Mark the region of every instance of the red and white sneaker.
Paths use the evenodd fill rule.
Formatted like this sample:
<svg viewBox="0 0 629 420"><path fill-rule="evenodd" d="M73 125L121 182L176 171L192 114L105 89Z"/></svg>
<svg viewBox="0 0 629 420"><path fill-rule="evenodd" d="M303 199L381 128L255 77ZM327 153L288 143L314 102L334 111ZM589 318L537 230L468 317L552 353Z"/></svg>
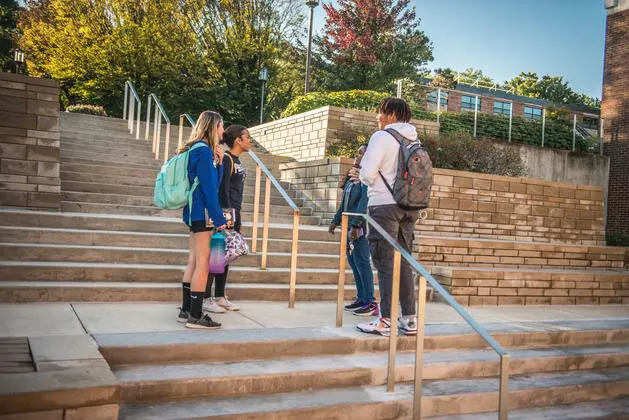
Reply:
<svg viewBox="0 0 629 420"><path fill-rule="evenodd" d="M357 325L358 330L365 333L380 335L386 337L390 336L391 327L391 323L389 318L378 318L373 321L369 323Z"/></svg>

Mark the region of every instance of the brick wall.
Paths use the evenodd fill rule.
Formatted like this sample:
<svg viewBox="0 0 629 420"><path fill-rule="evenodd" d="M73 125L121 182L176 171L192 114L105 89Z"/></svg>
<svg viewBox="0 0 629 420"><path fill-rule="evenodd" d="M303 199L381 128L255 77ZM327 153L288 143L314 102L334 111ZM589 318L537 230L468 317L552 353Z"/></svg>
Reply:
<svg viewBox="0 0 629 420"><path fill-rule="evenodd" d="M610 157L610 164L607 207L607 220L608 230L617 230L629 233L629 61L629 9L623 9L619 5L618 10L610 10L607 21L601 116L604 120L604 154Z"/></svg>
<svg viewBox="0 0 629 420"><path fill-rule="evenodd" d="M557 183L521 177L508 177L439 169L435 169L435 176L428 218L417 226L418 231L441 235L459 235L482 238L513 240L517 239L544 242L559 241L598 245L604 243L604 192L602 187L596 186Z"/></svg>
<svg viewBox="0 0 629 420"><path fill-rule="evenodd" d="M249 129L252 136L260 145L273 154L290 157L300 161L311 161L325 158L326 149L331 145L362 132L373 132L377 126L375 113L332 107L323 107L308 112L260 125ZM414 120L412 122L420 132L438 133L438 123Z"/></svg>
<svg viewBox="0 0 629 420"><path fill-rule="evenodd" d="M416 232L437 236L459 236L503 240L520 240L540 242L565 242L578 244L599 245L604 244L604 190L602 186L577 185L551 182L521 177L507 177L451 170L436 169L431 201L427 219L417 223ZM281 179L291 184L291 189L299 191L326 223L330 220L340 201L340 186L353 161L346 158L329 158L310 162L296 162L280 165ZM414 251L419 252L419 243Z"/></svg>
<svg viewBox="0 0 629 420"><path fill-rule="evenodd" d="M0 73L0 205L40 208L60 208L60 185L59 172L60 162L59 109L59 83L53 80L42 79L7 73Z"/></svg>

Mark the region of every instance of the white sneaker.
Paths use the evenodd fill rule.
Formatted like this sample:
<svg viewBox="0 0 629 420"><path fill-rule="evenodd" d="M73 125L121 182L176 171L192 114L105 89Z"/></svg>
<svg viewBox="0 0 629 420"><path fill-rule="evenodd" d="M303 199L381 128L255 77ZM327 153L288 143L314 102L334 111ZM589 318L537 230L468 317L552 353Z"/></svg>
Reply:
<svg viewBox="0 0 629 420"><path fill-rule="evenodd" d="M358 330L365 333L380 335L386 337L390 336L390 328L391 330L390 321L388 318L376 318L375 320L369 323L357 325Z"/></svg>
<svg viewBox="0 0 629 420"><path fill-rule="evenodd" d="M228 300L227 297L219 297L216 302L218 305L226 310L231 311L239 311L240 309L238 306Z"/></svg>
<svg viewBox="0 0 629 420"><path fill-rule="evenodd" d="M225 313L226 311L227 310L218 305L214 298L206 298L203 303L202 307L204 312L219 313Z"/></svg>
<svg viewBox="0 0 629 420"><path fill-rule="evenodd" d="M404 334L409 336L413 336L417 334L417 320L415 314L410 316L403 316L398 319L398 327L400 331Z"/></svg>

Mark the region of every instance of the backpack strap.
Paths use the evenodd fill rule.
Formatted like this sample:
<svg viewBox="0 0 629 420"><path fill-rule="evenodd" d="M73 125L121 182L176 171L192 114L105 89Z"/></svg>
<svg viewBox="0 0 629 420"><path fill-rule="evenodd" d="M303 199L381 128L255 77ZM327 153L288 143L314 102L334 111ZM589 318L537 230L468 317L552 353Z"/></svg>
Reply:
<svg viewBox="0 0 629 420"><path fill-rule="evenodd" d="M234 165L234 161L232 157L229 153L227 153L227 152L223 155L229 158L231 162L231 167L230 176L234 174L235 170Z"/></svg>
<svg viewBox="0 0 629 420"><path fill-rule="evenodd" d="M404 138L397 130L390 128L386 128L381 131L384 131L390 134L399 144L400 148L403 147L403 142ZM393 189L387 181L383 175L381 171L378 171L385 185L392 195L394 195L394 193Z"/></svg>
<svg viewBox="0 0 629 420"><path fill-rule="evenodd" d="M193 194L197 187L198 187L199 183L198 177L195 177L188 196L189 218L189 226L193 225L191 220L192 214ZM194 143L187 151L188 153L195 149L202 147L210 147L203 141L201 140Z"/></svg>

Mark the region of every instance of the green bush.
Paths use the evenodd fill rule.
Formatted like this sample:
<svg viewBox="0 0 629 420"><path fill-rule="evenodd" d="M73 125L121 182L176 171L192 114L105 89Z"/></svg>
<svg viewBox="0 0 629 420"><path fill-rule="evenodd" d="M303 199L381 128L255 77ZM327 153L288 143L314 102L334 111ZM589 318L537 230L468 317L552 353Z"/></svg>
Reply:
<svg viewBox="0 0 629 420"><path fill-rule="evenodd" d="M606 239L607 245L612 246L618 246L629 247L629 232L622 231L618 230L608 230L606 233Z"/></svg>
<svg viewBox="0 0 629 420"><path fill-rule="evenodd" d="M387 93L363 90L351 90L349 91L327 92L312 92L302 96L293 99L282 113L280 117L284 118L302 113L325 106L333 106L374 112L383 99L389 96Z"/></svg>
<svg viewBox="0 0 629 420"><path fill-rule="evenodd" d="M438 137L433 135L421 136L422 143L430 155L434 166L438 168L468 171L482 173L507 176L523 176L527 174L518 150L510 147L505 147L488 140L481 140L473 138L470 134L462 132L443 133ZM327 157L336 157L341 156L354 157L359 146L367 142L370 134L363 132L357 132L329 147L326 152Z"/></svg>
<svg viewBox="0 0 629 420"><path fill-rule="evenodd" d="M77 104L73 105L69 105L66 109L67 112L75 113L79 113L93 115L102 116L106 117L107 116L106 112L103 107L98 105L82 104Z"/></svg>

